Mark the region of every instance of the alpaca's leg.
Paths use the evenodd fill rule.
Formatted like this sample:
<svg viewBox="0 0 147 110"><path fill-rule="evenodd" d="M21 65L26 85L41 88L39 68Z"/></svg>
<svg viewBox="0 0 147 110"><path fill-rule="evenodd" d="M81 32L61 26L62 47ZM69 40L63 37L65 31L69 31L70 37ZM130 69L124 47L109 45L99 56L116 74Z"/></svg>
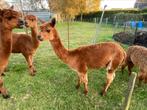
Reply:
<svg viewBox="0 0 147 110"><path fill-rule="evenodd" d="M4 88L3 83L3 81L1 77L0 80L0 92L4 98L9 98L11 96L9 96L6 88Z"/></svg>
<svg viewBox="0 0 147 110"><path fill-rule="evenodd" d="M35 73L32 60L32 56L30 55L25 55L26 61L27 61L30 73L30 75L34 76L35 74Z"/></svg>
<svg viewBox="0 0 147 110"><path fill-rule="evenodd" d="M144 79L145 79L146 75L143 71L141 71L138 73L138 77L137 77L139 80L139 85L138 83L139 87Z"/></svg>
<svg viewBox="0 0 147 110"><path fill-rule="evenodd" d="M84 85L84 94L86 95L88 92L88 83L87 70L87 66L84 64L80 64L79 68L78 69L78 76L79 80L78 81L77 88L79 88L81 83L85 84Z"/></svg>
<svg viewBox="0 0 147 110"><path fill-rule="evenodd" d="M3 68L0 68L0 92L4 98L9 98L11 96L9 96L6 88L4 88L3 83L2 76L1 76L3 72Z"/></svg>
<svg viewBox="0 0 147 110"><path fill-rule="evenodd" d="M80 86L82 82L84 85L84 94L86 95L88 92L88 80L87 73L83 72L79 72L81 73L78 73L78 84L76 86L77 90Z"/></svg>
<svg viewBox="0 0 147 110"><path fill-rule="evenodd" d="M106 93L109 87L113 81L113 80L115 77L115 71L113 70L108 70L107 74L107 78L106 83L103 89L102 94L103 96L107 94Z"/></svg>
<svg viewBox="0 0 147 110"><path fill-rule="evenodd" d="M79 89L82 82L80 77L80 73L78 73L78 81L76 87L78 89Z"/></svg>
<svg viewBox="0 0 147 110"><path fill-rule="evenodd" d="M106 83L103 89L102 94L103 96L107 94L106 93L109 87L113 81L115 77L115 72L116 70L122 62L121 58L122 59L123 58L119 55L118 54L115 58L115 59L112 60L109 64L109 68L107 68L107 72Z"/></svg>
<svg viewBox="0 0 147 110"><path fill-rule="evenodd" d="M8 66L6 66L5 65L4 70L2 74L2 76L5 76L5 72L8 72Z"/></svg>
<svg viewBox="0 0 147 110"><path fill-rule="evenodd" d="M132 69L134 65L131 61L130 63L129 61L128 66L129 75L131 75Z"/></svg>
<svg viewBox="0 0 147 110"><path fill-rule="evenodd" d="M84 94L87 95L88 91L88 80L87 73L81 73L80 80L81 78L81 80L84 84Z"/></svg>
<svg viewBox="0 0 147 110"><path fill-rule="evenodd" d="M83 75L83 79L84 87L84 94L87 95L88 91L88 80L87 73Z"/></svg>
<svg viewBox="0 0 147 110"><path fill-rule="evenodd" d="M7 65L4 70L4 72L8 72L9 70L8 69L8 65Z"/></svg>
<svg viewBox="0 0 147 110"><path fill-rule="evenodd" d="M123 64L121 67L122 75L124 72L124 70L127 65L128 64Z"/></svg>
<svg viewBox="0 0 147 110"><path fill-rule="evenodd" d="M30 55L31 62L32 66L32 69L35 74L36 70L33 63L33 55Z"/></svg>
<svg viewBox="0 0 147 110"><path fill-rule="evenodd" d="M147 72L145 75L144 82L147 83Z"/></svg>
<svg viewBox="0 0 147 110"><path fill-rule="evenodd" d="M121 68L122 73L123 75L124 70L128 64L129 57L127 56L125 55L127 54L125 54Z"/></svg>

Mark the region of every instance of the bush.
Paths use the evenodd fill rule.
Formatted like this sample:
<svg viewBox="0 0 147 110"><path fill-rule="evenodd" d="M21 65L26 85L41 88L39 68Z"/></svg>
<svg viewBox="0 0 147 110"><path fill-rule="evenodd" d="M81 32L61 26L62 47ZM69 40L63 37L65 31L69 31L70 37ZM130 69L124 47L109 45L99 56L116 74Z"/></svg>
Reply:
<svg viewBox="0 0 147 110"><path fill-rule="evenodd" d="M138 33L137 31L134 42L135 45L139 45L147 47L147 31L139 31Z"/></svg>
<svg viewBox="0 0 147 110"><path fill-rule="evenodd" d="M140 13L140 11L135 9L133 10L111 10L105 11L104 17L106 18L109 17L107 18L112 18L115 14L120 13L132 13L137 14L135 13ZM96 12L84 13L83 15L83 19L88 19L97 17L101 17L102 11L98 11ZM75 17L78 19L80 19L80 15L79 15Z"/></svg>
<svg viewBox="0 0 147 110"><path fill-rule="evenodd" d="M119 13L115 14L116 18L116 21L123 24L124 22L131 21L138 21L143 19L143 16L141 14L127 13L126 13L122 12L124 13Z"/></svg>
<svg viewBox="0 0 147 110"><path fill-rule="evenodd" d="M123 21L132 20L140 20L144 19L144 21L147 21L147 8L146 8L142 10L134 9L130 10L132 9L128 10L130 9L126 10L120 10L122 9L116 10L111 10L105 11L104 18L108 18L110 22L113 22L114 18L115 15L119 16L119 14L123 14L121 16ZM102 13L102 11L96 11L98 12L85 13L83 14L83 18L84 20L88 20L91 21L90 19L96 18L100 18ZM76 15L76 20L80 20L80 15L78 15L77 17Z"/></svg>
<svg viewBox="0 0 147 110"><path fill-rule="evenodd" d="M124 44L132 45L134 41L134 34L127 32L121 32L114 34L113 37L114 40L120 42Z"/></svg>

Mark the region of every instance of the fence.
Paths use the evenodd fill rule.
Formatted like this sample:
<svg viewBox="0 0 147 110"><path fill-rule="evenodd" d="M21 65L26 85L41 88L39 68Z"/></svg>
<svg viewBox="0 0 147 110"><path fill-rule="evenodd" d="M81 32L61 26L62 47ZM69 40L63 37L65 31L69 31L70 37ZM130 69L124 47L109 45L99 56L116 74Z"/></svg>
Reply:
<svg viewBox="0 0 147 110"><path fill-rule="evenodd" d="M131 21L132 20L128 21L123 20L125 21L117 21L115 15L113 19L111 17L111 19L107 17L105 18L103 18L102 23L102 24L107 25L112 25L112 26L114 29L114 33L121 32L127 32L125 31L132 33L136 34L134 33L139 30L147 31L147 21L139 20L141 21L136 20L138 21L133 20ZM87 18L86 20L86 18L81 21L85 22L98 23L99 23L100 18L98 17L94 17L92 18ZM117 30L115 29L116 27L117 29Z"/></svg>

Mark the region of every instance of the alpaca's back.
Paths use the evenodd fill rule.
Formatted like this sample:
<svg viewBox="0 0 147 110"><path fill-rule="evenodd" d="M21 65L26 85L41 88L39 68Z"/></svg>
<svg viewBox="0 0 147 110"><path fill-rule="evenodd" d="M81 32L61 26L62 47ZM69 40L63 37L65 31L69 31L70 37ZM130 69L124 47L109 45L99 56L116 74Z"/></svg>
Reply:
<svg viewBox="0 0 147 110"><path fill-rule="evenodd" d="M12 49L12 53L25 53L29 51L32 51L33 49L32 50L33 46L32 40L31 36L30 36L26 34L16 34L14 32L12 37L13 37Z"/></svg>
<svg viewBox="0 0 147 110"><path fill-rule="evenodd" d="M97 68L106 67L108 63L113 61L114 59L115 61L117 66L123 61L125 56L124 57L125 52L121 46L119 44L111 42L105 42L107 43L102 43L94 45L86 46L78 48L70 52L72 56L77 56L78 63L79 62L87 63L86 64L87 66L91 68Z"/></svg>
<svg viewBox="0 0 147 110"><path fill-rule="evenodd" d="M144 68L145 69L146 68L147 70L147 48L146 48L142 46L131 46L128 48L127 55L128 61L130 61L135 65L141 67L139 68Z"/></svg>

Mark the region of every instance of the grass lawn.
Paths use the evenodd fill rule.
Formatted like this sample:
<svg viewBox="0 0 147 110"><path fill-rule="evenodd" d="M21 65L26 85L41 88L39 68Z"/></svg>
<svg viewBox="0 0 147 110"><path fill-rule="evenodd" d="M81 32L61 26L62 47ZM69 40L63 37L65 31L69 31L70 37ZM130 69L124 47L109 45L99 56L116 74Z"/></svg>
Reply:
<svg viewBox="0 0 147 110"><path fill-rule="evenodd" d="M101 91L105 82L106 76L106 72L104 69L96 70L88 70L89 86L89 92L86 97L83 93L83 86L78 90L75 89L75 85L77 82L77 76L75 72L70 69L63 63L58 59L53 50L49 42L44 40L40 45L34 58L34 63L37 70L37 74L33 77L28 74L28 69L24 57L20 54L13 54L11 55L8 68L9 70L4 78L5 82L5 86L7 87L11 94L11 98L6 100L0 96L0 110L119 110L123 102L126 91L129 78L126 69L124 74L121 74L120 70L117 71L115 80L113 82L105 97L102 97L100 94ZM84 45L88 45L92 43L92 39L95 35L95 31L96 25L92 23L84 23L77 22L71 23L70 30L70 49L78 47ZM134 89L133 96L131 101L130 110L147 110L147 85L143 84L140 88L136 84ZM100 33L96 41L113 41L112 36L114 30L109 24L108 26L104 26L100 29ZM58 31L63 42L65 47L67 47L67 24L63 23L59 23L57 26Z"/></svg>

